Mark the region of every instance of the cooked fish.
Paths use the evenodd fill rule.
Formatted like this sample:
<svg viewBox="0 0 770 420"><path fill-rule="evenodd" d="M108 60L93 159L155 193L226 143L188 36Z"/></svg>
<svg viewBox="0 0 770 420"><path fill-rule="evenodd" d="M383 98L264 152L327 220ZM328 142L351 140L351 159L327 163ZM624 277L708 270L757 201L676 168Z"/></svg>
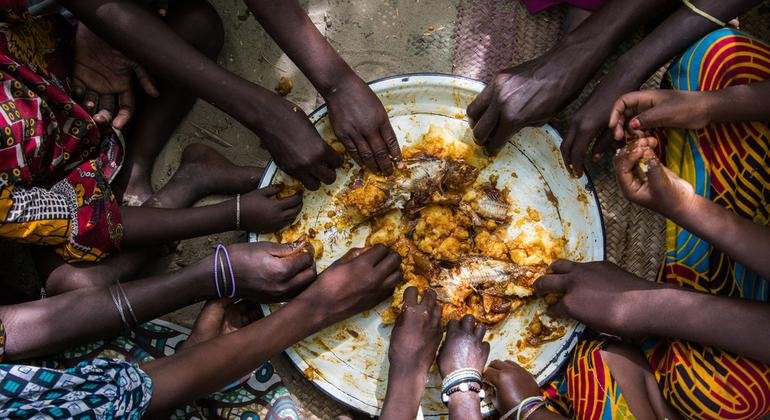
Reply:
<svg viewBox="0 0 770 420"><path fill-rule="evenodd" d="M493 187L486 187L482 189L482 194L477 200L476 212L480 217L491 219L498 221L507 221L509 218L509 211L510 205L506 199L503 192Z"/></svg>
<svg viewBox="0 0 770 420"><path fill-rule="evenodd" d="M532 285L536 279L545 273L545 267L520 266L511 262L497 260L482 256L464 256L455 263L449 266L444 266L436 264L429 265L424 262L419 265L420 274L429 279L430 284L436 291L440 301L456 306L461 306L466 299L474 292L480 292L482 297L487 296L488 306L496 312L506 305L496 298L526 297L532 295Z"/></svg>
<svg viewBox="0 0 770 420"><path fill-rule="evenodd" d="M474 182L479 173L479 169L463 162L440 159L428 156L421 156L405 160L401 168L398 168L395 174L389 177L385 177L362 171L345 190L341 192L336 201L342 205L342 211L353 224L360 223L375 215L394 209L414 211L434 202L447 203L458 203L462 196L451 192L464 188Z"/></svg>

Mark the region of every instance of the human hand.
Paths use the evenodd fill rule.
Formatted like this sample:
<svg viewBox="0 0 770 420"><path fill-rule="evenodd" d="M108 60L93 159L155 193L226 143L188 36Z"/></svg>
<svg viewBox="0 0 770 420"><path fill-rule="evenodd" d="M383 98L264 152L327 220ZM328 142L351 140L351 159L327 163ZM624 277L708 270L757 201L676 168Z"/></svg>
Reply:
<svg viewBox="0 0 770 420"><path fill-rule="evenodd" d="M598 262L580 263L564 260L557 260L549 266L549 274L540 277L534 284L535 291L539 296L552 295L561 295L557 302L550 306L549 313L554 316L574 318L596 331L628 337L636 337L644 333L640 317L633 314L644 314L648 309L646 300L641 294L656 288L656 284L640 278L623 270L613 263L605 261Z"/></svg>
<svg viewBox="0 0 770 420"><path fill-rule="evenodd" d="M207 300L197 317L193 326L189 338L185 341L184 346L189 347L218 337L222 335L237 331L242 327L251 323L258 319L261 314L258 307L251 302L244 300L234 302L232 299L226 298Z"/></svg>
<svg viewBox="0 0 770 420"><path fill-rule="evenodd" d="M496 154L514 133L525 127L544 123L560 110L572 94L566 86L570 83L571 78L569 73L565 74L565 68L553 67L555 60L551 60L551 54L547 54L539 58L515 67L504 70L498 74L494 78L468 107L467 112L476 142L484 147L489 154Z"/></svg>
<svg viewBox="0 0 770 420"><path fill-rule="evenodd" d="M495 387L495 406L498 412L502 414L507 412L527 398L540 395L540 391L537 383L531 374L513 361L509 361L493 360L484 373L484 378Z"/></svg>
<svg viewBox="0 0 770 420"><path fill-rule="evenodd" d="M441 315L441 304L437 302L435 290L427 289L424 294L421 302L417 304L418 292L415 287L409 287L404 292L402 311L399 315L392 330L388 354L391 370L402 374L415 375L426 375L435 358L438 347L442 336L440 327Z"/></svg>
<svg viewBox="0 0 770 420"><path fill-rule="evenodd" d="M388 115L377 96L357 75L347 77L324 98L329 109L329 116L334 132L356 162L368 168L374 172L380 172L389 175L393 173L393 162L401 159L401 149L388 119Z"/></svg>
<svg viewBox="0 0 770 420"><path fill-rule="evenodd" d="M277 196L285 187L281 184L275 184L264 188L252 191L241 196L241 228L248 231L261 233L277 231L282 227L290 224L296 217L302 209L302 193L300 192L282 199Z"/></svg>
<svg viewBox="0 0 770 420"><path fill-rule="evenodd" d="M645 130L662 127L697 129L705 127L711 120L710 113L709 92L692 92L664 89L655 89L632 92L621 96L614 104L610 116L609 127L612 131L615 140L623 140L628 133L631 137L642 137Z"/></svg>
<svg viewBox="0 0 770 420"><path fill-rule="evenodd" d="M402 273L400 267L401 257L382 245L377 245L372 247L352 249L321 273L316 281L295 300L305 301L309 308L313 308L319 317L318 321L323 325L330 325L374 306L393 293L394 286L402 280Z"/></svg>
<svg viewBox="0 0 770 420"><path fill-rule="evenodd" d="M490 349L489 343L483 340L486 329L485 325L476 321L472 315L466 315L460 320L450 320L447 325L446 337L438 357L438 365L442 378L454 371L464 368L472 368L482 372L486 363Z"/></svg>
<svg viewBox="0 0 770 420"><path fill-rule="evenodd" d="M278 166L287 173L301 182L307 189L315 191L320 187L321 183L330 184L334 182L336 178L335 169L342 165L343 161L342 157L326 144L300 108L292 103L275 95L271 102L271 106L264 110L260 123L251 127L261 138L263 146L267 149Z"/></svg>
<svg viewBox="0 0 770 420"><path fill-rule="evenodd" d="M693 186L683 179L679 177L662 164L652 150L657 144L657 140L653 137L645 137L636 140L619 150L614 159L615 173L618 184L625 197L631 201L648 208L675 221L688 212L696 197ZM646 167L646 172L641 168Z"/></svg>
<svg viewBox="0 0 770 420"><path fill-rule="evenodd" d="M633 77L629 77L627 73L627 67L620 62L604 77L589 98L573 116L569 128L560 148L565 164L574 177L580 177L584 170L584 163L593 141L592 159L596 161L600 160L606 152L618 147L617 143L612 140L612 131L607 129L607 119L616 100L625 93L638 89L640 84Z"/></svg>
<svg viewBox="0 0 770 420"><path fill-rule="evenodd" d="M96 124L103 125L112 122L113 127L120 129L124 128L132 116L135 103L131 80L135 74L143 90L152 97L157 97L159 93L150 76L143 68L127 58L93 33L84 24L79 23L76 30L73 75L73 95L93 117Z"/></svg>
<svg viewBox="0 0 770 420"><path fill-rule="evenodd" d="M316 271L312 248L308 243L288 244L280 244L269 242L233 244L227 247L236 283L236 290L238 295L263 303L283 302L297 295L308 287L316 278Z"/></svg>

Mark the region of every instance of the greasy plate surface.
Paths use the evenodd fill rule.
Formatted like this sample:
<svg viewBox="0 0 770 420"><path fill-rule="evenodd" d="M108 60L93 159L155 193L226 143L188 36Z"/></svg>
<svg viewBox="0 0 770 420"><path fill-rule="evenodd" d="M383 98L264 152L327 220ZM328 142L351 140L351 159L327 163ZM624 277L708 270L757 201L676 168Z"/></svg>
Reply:
<svg viewBox="0 0 770 420"><path fill-rule="evenodd" d="M566 238L565 257L580 261L602 260L604 256L603 230L599 208L587 178L573 179L567 174L558 149L561 140L557 132L549 126L525 129L515 135L491 164L482 171L478 179L487 179L492 173L499 177L498 185L508 187L512 205L524 214L530 206L541 214L541 221L509 226L508 235L510 239L539 223L556 236ZM387 382L387 351L391 326L382 324L380 315L391 305L390 298L373 309L328 328L288 349L287 354L308 379L337 400L373 415L379 413ZM402 146L406 146L418 140L432 124L449 132L448 140L472 143L472 135L465 114L466 107L484 87L482 83L449 75L409 75L384 79L371 85L387 109L394 129ZM533 349L519 349L516 344L536 312L544 310L543 303L531 303L489 330L485 339L491 343L490 359L511 359L519 362L534 374L539 383L544 383L565 360L583 327L573 321L562 338ZM331 198L346 185L354 171L337 170L337 182L314 192L305 192L303 210L299 217L304 228L314 228L324 245L323 256L317 261L318 271L322 270L352 247L362 246L370 230L364 226L352 231L338 231L334 228L324 230L323 226L331 220L326 213L332 208ZM440 377L434 365L422 404L425 417L446 416L447 410L440 400ZM322 106L310 117L325 140L334 138L325 110ZM287 177L271 162L265 172L261 186L281 181ZM251 234L250 240L277 240L272 234L258 236ZM262 305L266 315L278 305ZM487 400L482 408L486 412L493 408Z"/></svg>

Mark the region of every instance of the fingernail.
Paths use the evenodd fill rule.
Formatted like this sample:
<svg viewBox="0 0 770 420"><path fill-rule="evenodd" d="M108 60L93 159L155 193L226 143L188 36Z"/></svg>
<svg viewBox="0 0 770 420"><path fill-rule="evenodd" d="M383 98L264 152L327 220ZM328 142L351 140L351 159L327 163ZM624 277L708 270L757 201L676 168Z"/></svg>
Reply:
<svg viewBox="0 0 770 420"><path fill-rule="evenodd" d="M640 129L641 125L641 124L638 118L633 118L630 122L629 124L632 129L636 130Z"/></svg>
<svg viewBox="0 0 770 420"><path fill-rule="evenodd" d="M603 155L603 153L598 153L593 155L593 161L596 162L600 161L602 159Z"/></svg>

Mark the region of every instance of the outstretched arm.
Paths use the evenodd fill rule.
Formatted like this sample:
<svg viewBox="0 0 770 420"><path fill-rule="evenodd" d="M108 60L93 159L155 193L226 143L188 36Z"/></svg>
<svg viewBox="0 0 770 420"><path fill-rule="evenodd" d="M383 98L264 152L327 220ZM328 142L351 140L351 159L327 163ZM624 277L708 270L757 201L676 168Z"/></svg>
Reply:
<svg viewBox="0 0 770 420"><path fill-rule="evenodd" d="M624 38L650 19L665 12L671 2L667 0L631 1L614 0L608 2L573 31L568 34L551 50L542 56L521 65L501 71L474 101L468 106L467 113L473 127L473 133L477 143L484 145L490 152L497 152L513 134L524 127L544 123L557 113L582 90L607 57Z"/></svg>
<svg viewBox="0 0 770 420"><path fill-rule="evenodd" d="M559 259L550 266L551 273L541 277L534 284L536 291L540 296L555 293L563 296L551 309L554 314L574 318L596 331L633 339L654 336L677 338L719 348L766 363L770 363L770 333L763 327L770 324L770 305L763 302L708 294L670 284L653 283L633 275L608 262L577 263Z"/></svg>
<svg viewBox="0 0 770 420"><path fill-rule="evenodd" d="M677 176L662 164L655 155L652 149L657 143L657 139L646 137L635 141L620 151L615 158L615 167L618 183L623 194L630 200L662 214L700 238L727 254L764 278L770 278L770 262L767 257L770 253L770 228L756 223L696 194L690 184ZM646 162L647 170L646 174L639 174L639 162Z"/></svg>
<svg viewBox="0 0 770 420"><path fill-rule="evenodd" d="M120 332L122 327L121 320L108 289L104 288L85 288L44 299L15 305L0 307L0 316L6 331L5 357L10 360L26 359L56 352L74 344L112 336ZM212 259L208 258L202 262L171 273L127 283L122 286L140 323L193 303L215 295L211 273Z"/></svg>
<svg viewBox="0 0 770 420"><path fill-rule="evenodd" d="M6 331L5 357L11 360L24 359L54 353L72 345L112 336L121 331L122 321L109 290L105 288L84 288L41 300L0 307L0 316ZM315 269L310 252L302 248L263 242L253 244L238 244L228 246L236 283L236 296L248 298L259 302L270 302L279 301L296 295L315 279ZM139 323L145 322L172 311L205 299L217 297L212 274L214 259L210 256L193 265L174 272L126 283L121 286Z"/></svg>
<svg viewBox="0 0 770 420"><path fill-rule="evenodd" d="M601 83L582 107L574 116L561 148L565 163L574 167L576 175L582 173L584 160L592 141L597 137L597 143L594 147L595 159L601 158L601 153L609 148L612 143L612 133L606 130L606 119L616 99L625 93L637 90L653 73L669 60L682 52L698 39L710 32L719 28L716 24L695 13L685 6L681 6L638 44L620 57L615 65L602 79ZM759 3L759 0L693 0L692 3L700 9L723 21L728 21L740 15ZM643 2L634 2L646 7L657 7ZM614 1L625 5L630 2Z"/></svg>
<svg viewBox="0 0 770 420"><path fill-rule="evenodd" d="M423 295L421 303L417 303L418 293L415 287L405 289L402 309L392 331L388 354L389 364L387 388L380 416L381 420L391 420L413 418L418 414L430 367L433 363L441 337L440 323L441 319L441 305L436 299L435 291L427 289Z"/></svg>
<svg viewBox="0 0 770 420"><path fill-rule="evenodd" d="M317 189L321 182L330 183L335 179L334 169L342 164L341 157L322 140L301 109L292 103L261 87L251 83L223 68L187 43L162 22L159 17L129 0L62 0L61 3L71 11L94 32L113 46L160 77L170 80L232 116L259 136L264 146L282 169L299 180L309 189Z"/></svg>
<svg viewBox="0 0 770 420"><path fill-rule="evenodd" d="M284 198L275 196L282 190L282 186L273 185L268 187L250 192L241 196L215 205L177 209L154 208L150 207L121 207L124 235L122 244L126 247L132 247L184 239L233 230L237 228L259 233L274 231L292 222L302 207L301 195L297 194Z"/></svg>
<svg viewBox="0 0 770 420"><path fill-rule="evenodd" d="M645 137L644 131L659 128L675 128L700 129L710 124L737 122L770 122L770 104L765 98L770 97L770 81L765 80L712 91L690 91L659 89L637 91L623 95L615 102L610 117L609 127L613 132L615 140L623 140L627 135L631 137Z"/></svg>
<svg viewBox="0 0 770 420"><path fill-rule="evenodd" d="M401 158L400 148L383 106L374 94L337 53L318 30L296 0L273 1L269 0L245 0L246 4L266 30L309 79L324 98L328 105L331 123L336 135L355 159L373 171L389 174L393 172L393 161Z"/></svg>
<svg viewBox="0 0 770 420"><path fill-rule="evenodd" d="M150 412L161 412L220 389L227 384L249 372L264 361L305 337L324 328L372 306L391 294L396 283L401 281L400 257L381 245L365 250L353 250L322 273L312 285L293 300L272 314L237 331L184 349L173 356L156 360L141 367L151 376L153 383L153 396L149 408Z"/></svg>

